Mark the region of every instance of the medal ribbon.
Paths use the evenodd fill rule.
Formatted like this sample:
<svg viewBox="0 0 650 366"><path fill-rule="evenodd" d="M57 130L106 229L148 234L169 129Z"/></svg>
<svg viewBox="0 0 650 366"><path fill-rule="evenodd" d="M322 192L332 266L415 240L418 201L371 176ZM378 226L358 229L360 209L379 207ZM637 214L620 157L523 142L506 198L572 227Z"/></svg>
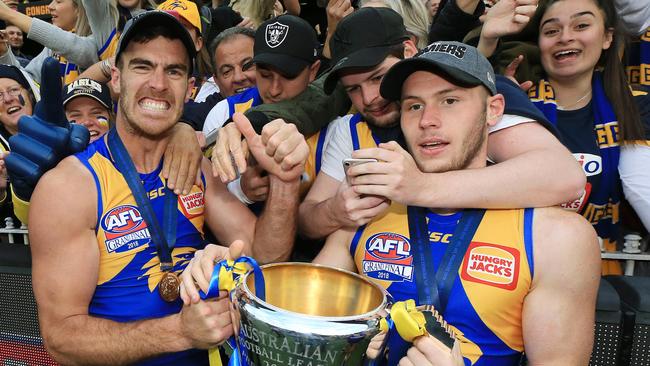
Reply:
<svg viewBox="0 0 650 366"><path fill-rule="evenodd" d="M428 226L426 220L427 209L419 207L408 206L408 212L409 232L412 245L419 305L432 305L440 314L444 314L455 278L471 240L475 233L485 213L485 209L470 209L464 210L448 246L437 270L434 273Z"/></svg>
<svg viewBox="0 0 650 366"><path fill-rule="evenodd" d="M431 305L441 316L446 308L451 290L459 268L469 245L485 213L485 209L470 209L464 210L450 242L436 271L433 271L433 258L426 219L428 209L418 207L408 206L408 217L409 233L414 263L419 305ZM398 332L399 336L408 342L412 342L417 337L427 334L435 335L441 331L433 323L444 319L433 318L426 312L417 311L414 300L400 301L393 304L390 314L380 322L380 331L388 333L381 347L382 350L392 333ZM382 364L382 355L373 360L366 360L365 366L374 366ZM453 336L443 337L436 339L447 341L453 348ZM445 331L451 329L443 322Z"/></svg>
<svg viewBox="0 0 650 366"><path fill-rule="evenodd" d="M247 263L253 273L255 284L255 294L260 300L265 301L265 283L262 271L258 264L253 258L244 256L234 260L222 260L215 264L207 293L205 293L201 290L199 291L200 297L204 300L210 298L218 297L221 290L227 291L230 295L235 288L243 280L244 276L249 270L245 265ZM244 366L234 335L225 342L232 350L228 366ZM221 366L222 364L218 348L209 349L210 366Z"/></svg>
<svg viewBox="0 0 650 366"><path fill-rule="evenodd" d="M125 147L114 127L108 134L108 144L116 166L124 177L128 185L141 212L143 218L147 224L152 240L156 246L162 272L172 271L173 267L173 263L171 253L176 241L177 217L177 197L174 192L165 187L165 203L163 217L163 222L165 226L164 236L150 201L142 184L138 173Z"/></svg>

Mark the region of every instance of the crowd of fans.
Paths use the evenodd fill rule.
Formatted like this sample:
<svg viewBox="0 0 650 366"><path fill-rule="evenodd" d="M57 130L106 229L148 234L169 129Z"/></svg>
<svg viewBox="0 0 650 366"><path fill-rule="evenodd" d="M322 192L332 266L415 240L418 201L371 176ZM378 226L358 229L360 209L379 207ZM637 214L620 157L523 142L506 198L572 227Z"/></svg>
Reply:
<svg viewBox="0 0 650 366"><path fill-rule="evenodd" d="M30 1L4 0L0 2L0 99L0 185L3 213L27 222L30 198L37 181L23 178L6 154L34 161L25 144L13 154L10 139L29 129L27 115L55 124L37 106L53 93L43 94L44 77L57 72L63 86L60 106L68 122L88 128L90 143L102 138L116 124L116 114L129 90L116 90L115 78L123 66L116 57L121 36L130 20L146 12L161 11L172 15L188 31L196 55L190 68L193 83L177 125L171 131L162 169L168 187L181 196L195 192L201 157L211 158L213 172L237 201L259 216L269 209L275 175L248 154L250 142L242 138L242 112L285 171L296 166L301 141L310 148L300 180L300 199L295 214L296 242L274 254L251 249L267 262L292 259L338 265L382 281L389 272L363 270L353 264L364 231L395 210L395 204L447 209L482 208L490 210L558 206L581 215L593 226L604 251L621 250L623 235L633 231L647 236L650 222L650 0L349 0L309 1L289 0L52 0L48 16L31 17L23 13ZM503 111L483 115L489 122L486 151L489 163L468 169L462 162L440 171L430 171L403 156L418 155L411 147L404 120L421 104L405 102L408 74L399 82L383 82L394 66L412 57L426 59L428 53L444 53L461 60L471 49L487 59L497 75L477 76L493 95L503 96ZM475 85L476 77L459 78L453 70L422 60L411 64L464 86ZM621 274L619 262L602 261L602 274ZM227 245L220 230L211 228L205 234L209 241ZM337 244L353 258L331 260ZM427 147L432 149L450 143L440 136ZM53 166L36 162L39 176ZM52 57L58 62L58 70L44 67ZM280 119L296 128L300 135L292 135ZM529 357L539 357L542 349L530 347ZM352 166L345 170L342 161L351 158ZM522 351L524 346L509 344L513 350ZM448 96L439 105L456 102ZM292 233L292 224L280 229ZM470 144L462 148L477 153ZM469 347L461 349L468 358ZM579 355L569 361L585 360Z"/></svg>

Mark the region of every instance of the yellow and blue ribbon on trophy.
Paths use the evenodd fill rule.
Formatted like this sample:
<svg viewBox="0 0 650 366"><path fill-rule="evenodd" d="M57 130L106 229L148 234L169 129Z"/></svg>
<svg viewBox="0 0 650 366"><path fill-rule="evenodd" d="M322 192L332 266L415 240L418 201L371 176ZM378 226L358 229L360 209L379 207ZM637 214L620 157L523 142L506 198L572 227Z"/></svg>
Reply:
<svg viewBox="0 0 650 366"><path fill-rule="evenodd" d="M244 256L234 260L223 260L216 263L212 275L207 293L199 291L200 296L202 300L218 297L220 291L226 291L230 294L242 281L245 275L252 270L255 281L255 295L264 302L265 298L265 283L261 268L253 258ZM232 350L228 366L245 366L242 361L236 342L234 335L225 342ZM222 366L219 348L213 348L208 351L209 357L210 366Z"/></svg>

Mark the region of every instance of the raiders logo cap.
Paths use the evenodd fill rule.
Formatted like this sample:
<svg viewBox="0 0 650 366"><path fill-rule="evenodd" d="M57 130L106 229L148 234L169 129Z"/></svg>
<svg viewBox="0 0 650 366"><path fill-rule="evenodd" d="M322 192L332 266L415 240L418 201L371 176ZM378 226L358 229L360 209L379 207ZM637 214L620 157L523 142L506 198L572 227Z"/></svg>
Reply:
<svg viewBox="0 0 650 366"><path fill-rule="evenodd" d="M413 73L417 71L428 71L442 75L459 85L466 86L484 85L492 95L497 94L494 71L488 60L474 47L460 42L449 41L447 42L435 42L423 49L415 56L397 63L387 72L382 81L380 88L381 95L388 100L400 100L404 81Z"/></svg>
<svg viewBox="0 0 650 366"><path fill-rule="evenodd" d="M116 64L123 52L134 37L139 34L145 32L146 29L159 25L171 30L184 45L188 54L190 60L188 74L192 76L194 62L196 55L196 51L194 43L188 31L177 18L173 15L161 10L151 10L139 14L130 19L126 24L120 38L115 56Z"/></svg>
<svg viewBox="0 0 650 366"><path fill-rule="evenodd" d="M282 15L266 21L258 27L255 36L253 63L271 66L287 77L293 78L318 59L318 50L319 45L316 33L309 23L298 17L291 15Z"/></svg>
<svg viewBox="0 0 650 366"><path fill-rule="evenodd" d="M388 55L393 46L400 44L409 38L401 16L392 9L386 8L365 7L357 10L342 19L339 23L330 41L330 48L333 66L324 83L324 89L327 94L331 94L334 89L339 78L339 71L346 69L360 69L373 67L381 63Z"/></svg>

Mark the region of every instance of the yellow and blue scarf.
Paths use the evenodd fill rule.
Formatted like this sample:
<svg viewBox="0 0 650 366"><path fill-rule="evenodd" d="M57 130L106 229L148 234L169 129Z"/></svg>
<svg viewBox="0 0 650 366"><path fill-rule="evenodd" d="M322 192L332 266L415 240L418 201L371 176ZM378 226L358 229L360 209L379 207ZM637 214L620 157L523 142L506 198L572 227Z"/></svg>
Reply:
<svg viewBox="0 0 650 366"><path fill-rule="evenodd" d="M615 244L618 234L618 226L619 218L618 211L621 195L618 168L620 154L619 133L618 122L611 104L606 96L603 85L601 72L594 72L592 80L592 104L594 118L593 125L602 162L602 171L599 186L592 190L582 215L589 218L600 237ZM553 125L557 125L557 106L552 86L545 80L541 80L538 84L529 90L529 97L536 107L541 110ZM601 210L598 215L594 215L594 210Z"/></svg>
<svg viewBox="0 0 650 366"><path fill-rule="evenodd" d="M639 40L632 43L627 47L625 60L626 62L626 70L628 78L628 82L631 84L638 84L650 86L650 28L648 28L645 33L640 36Z"/></svg>

